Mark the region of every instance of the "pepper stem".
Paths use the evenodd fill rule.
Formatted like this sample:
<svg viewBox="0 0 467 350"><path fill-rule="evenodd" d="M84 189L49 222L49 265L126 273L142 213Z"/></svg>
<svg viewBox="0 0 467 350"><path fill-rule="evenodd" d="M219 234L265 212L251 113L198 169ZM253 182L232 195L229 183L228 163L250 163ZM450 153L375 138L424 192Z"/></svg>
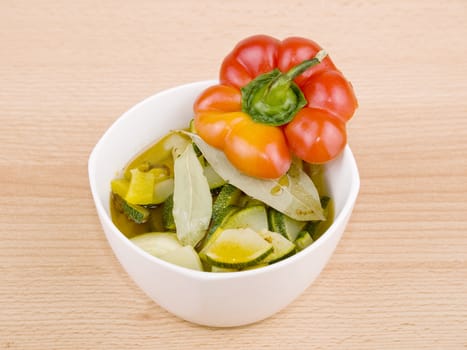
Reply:
<svg viewBox="0 0 467 350"><path fill-rule="evenodd" d="M250 115L254 121L265 124L276 126L283 125L291 121L297 112L307 104L307 101L299 87L293 80L296 77L311 67L320 63L328 55L324 50L320 50L314 57L299 64L293 67L288 72L283 73L277 68L270 72L260 75L253 80L241 89L242 93L242 111Z"/></svg>
<svg viewBox="0 0 467 350"><path fill-rule="evenodd" d="M327 57L327 52L324 50L320 50L312 59L306 60L297 65L293 67L286 73L285 74L288 78L292 80L296 77L301 74L309 68L322 62L323 59Z"/></svg>

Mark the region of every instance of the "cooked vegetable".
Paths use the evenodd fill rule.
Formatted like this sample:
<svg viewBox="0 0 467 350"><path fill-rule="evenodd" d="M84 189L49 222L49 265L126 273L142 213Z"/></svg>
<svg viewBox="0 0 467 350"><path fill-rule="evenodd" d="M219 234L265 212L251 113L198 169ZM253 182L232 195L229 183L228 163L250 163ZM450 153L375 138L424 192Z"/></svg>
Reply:
<svg viewBox="0 0 467 350"><path fill-rule="evenodd" d="M300 251L304 249L313 243L313 239L310 234L310 233L304 230L298 234L298 235L295 241L296 248Z"/></svg>
<svg viewBox="0 0 467 350"><path fill-rule="evenodd" d="M335 158L342 150L346 143L346 133L345 124L353 115L358 104L351 85L317 43L307 39L294 37L280 41L267 35L256 35L243 40L225 57L220 70L220 84L210 87L200 94L194 105L195 118L194 129L208 144L222 150L230 162L243 173L250 176L262 178L278 178L285 174L291 165L293 154L311 163L322 163Z"/></svg>
<svg viewBox="0 0 467 350"><path fill-rule="evenodd" d="M177 238L176 233L152 232L137 236L131 239L133 243L150 254L163 260L173 263L177 265L196 270L202 270L202 264L196 251L190 246L183 246Z"/></svg>
<svg viewBox="0 0 467 350"><path fill-rule="evenodd" d="M212 212L213 214L213 218L220 216L222 216L222 211L223 211L230 206L235 205L238 203L239 198L242 194L241 190L234 186L228 183L224 185L214 201L213 206Z"/></svg>
<svg viewBox="0 0 467 350"><path fill-rule="evenodd" d="M261 231L260 234L266 241L271 243L273 247L273 251L262 260L261 263L267 263L271 264L281 260L291 255L295 252L295 244L293 243L282 235L276 232L266 231Z"/></svg>
<svg viewBox="0 0 467 350"><path fill-rule="evenodd" d="M213 204L212 211L212 221L206 238L210 238L208 237L233 214L239 210L237 203L242 193L239 189L234 186L229 184L225 184L221 189L215 200Z"/></svg>
<svg viewBox="0 0 467 350"><path fill-rule="evenodd" d="M176 232L175 231L176 229L174 216L173 215L173 195L169 196L163 204L162 215L162 224L164 228L168 231Z"/></svg>
<svg viewBox="0 0 467 350"><path fill-rule="evenodd" d="M230 164L223 153L208 145L196 135L189 134L196 143L175 143L171 151L176 160L165 158L159 163L137 162L133 161L135 168L126 168L130 177L119 177L111 181L113 221L138 246L159 258L187 268L218 272L237 271L260 267L275 263L303 249L317 239L331 222L319 220L330 216L329 197L321 197L311 178L323 189L325 184L322 180L323 174L320 166L312 166L295 159L286 175L278 179L267 180L249 177L241 173ZM149 203L144 205L130 203L125 200L133 180L133 197L136 202ZM206 169L217 176L217 185L212 187ZM160 144L172 140L175 133L170 137L166 137L154 145L154 149L162 149ZM300 213L301 221L291 217L288 213ZM165 197L164 201L156 200L157 196ZM152 154L152 149L146 149L145 154ZM127 218L126 225L119 213ZM159 189L168 188L165 193ZM241 240L240 246L233 246Z"/></svg>
<svg viewBox="0 0 467 350"><path fill-rule="evenodd" d="M146 223L149 217L150 213L148 209L142 206L129 203L122 198L117 194L113 194L113 202L116 208L120 211L124 213L128 218L130 220L138 224Z"/></svg>
<svg viewBox="0 0 467 350"><path fill-rule="evenodd" d="M278 211L273 208L269 208L268 213L268 219L270 227L270 230L282 234L286 238L292 242L294 242L299 232L303 229L307 222L295 220L284 214Z"/></svg>
<svg viewBox="0 0 467 350"><path fill-rule="evenodd" d="M232 229L243 229L248 228L252 229L256 232L267 230L268 224L266 211L264 205L259 205L255 206L248 206L242 209L235 209L231 214L226 217L211 235L209 235L200 252L200 258L206 260L206 252L209 251L210 247L225 230Z"/></svg>
<svg viewBox="0 0 467 350"><path fill-rule="evenodd" d="M212 234L220 227L225 227L225 226L227 222L233 214L237 213L240 209L238 206L234 205L230 205L218 211L216 215L213 214L211 224L209 230L206 235L205 239L209 239Z"/></svg>
<svg viewBox="0 0 467 350"><path fill-rule="evenodd" d="M184 246L168 252L160 257L162 259L168 262L184 267L195 270L202 271L203 267L200 259L197 253L193 247L188 245L189 246Z"/></svg>
<svg viewBox="0 0 467 350"><path fill-rule="evenodd" d="M273 251L273 245L265 240L255 231L249 228L242 229L231 229L223 230L221 233L209 247L205 253L208 262L215 266L227 268L243 268L254 265L260 262Z"/></svg>
<svg viewBox="0 0 467 350"><path fill-rule="evenodd" d="M232 214L221 226L222 229L237 229L250 228L258 232L268 229L268 222L267 218L266 209L263 205L257 205L255 206L250 206L240 210Z"/></svg>
<svg viewBox="0 0 467 350"><path fill-rule="evenodd" d="M125 178L116 178L118 179L113 179L111 182L111 188L112 192L122 198L125 198L129 188L129 181Z"/></svg>
<svg viewBox="0 0 467 350"><path fill-rule="evenodd" d="M155 232L147 233L133 237L131 240L136 245L150 254L157 257L160 257L169 252L183 246L179 241L175 233Z"/></svg>
<svg viewBox="0 0 467 350"><path fill-rule="evenodd" d="M128 190L125 199L128 203L144 205L153 204L154 198L154 193L155 177L154 173L150 172L143 172L137 168L130 170L131 177Z"/></svg>

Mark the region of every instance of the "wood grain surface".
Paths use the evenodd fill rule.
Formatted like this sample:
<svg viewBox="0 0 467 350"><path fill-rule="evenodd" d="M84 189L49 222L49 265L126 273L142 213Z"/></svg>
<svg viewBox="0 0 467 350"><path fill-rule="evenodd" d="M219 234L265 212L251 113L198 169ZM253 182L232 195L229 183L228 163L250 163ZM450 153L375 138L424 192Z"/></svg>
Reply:
<svg viewBox="0 0 467 350"><path fill-rule="evenodd" d="M467 2L463 0L391 1L264 1L148 1L115 1L1 0L0 9L0 349L418 349L467 349ZM349 126L349 143L358 161L362 187L351 221L333 257L319 278L295 302L271 318L249 326L230 329L213 329L194 325L170 315L142 293L121 268L106 241L93 205L87 179L87 161L91 150L106 129L129 107L146 97L164 89L184 83L215 78L222 58L241 38L261 32L281 38L296 35L312 38L321 44L354 85L361 106Z"/></svg>

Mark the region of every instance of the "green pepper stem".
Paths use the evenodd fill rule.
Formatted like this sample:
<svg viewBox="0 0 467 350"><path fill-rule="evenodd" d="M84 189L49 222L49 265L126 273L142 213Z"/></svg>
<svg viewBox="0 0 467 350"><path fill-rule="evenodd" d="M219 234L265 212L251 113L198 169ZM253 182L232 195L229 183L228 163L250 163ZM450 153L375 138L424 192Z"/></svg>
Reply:
<svg viewBox="0 0 467 350"><path fill-rule="evenodd" d="M293 67L287 72L277 77L272 83L269 89L269 93L266 97L266 101L268 102L276 100L281 96L284 96L285 92L289 89L292 82L294 78L301 74L308 69L322 62L323 59L327 56L327 52L324 50L320 50L313 58L303 61L299 64Z"/></svg>
<svg viewBox="0 0 467 350"><path fill-rule="evenodd" d="M301 74L309 68L322 62L323 59L327 56L327 52L324 50L320 50L312 59L306 60L299 64L293 67L286 73L284 74L291 80L292 80L296 77Z"/></svg>
<svg viewBox="0 0 467 350"><path fill-rule="evenodd" d="M267 73L260 75L242 88L242 110L251 116L254 121L275 126L283 125L291 121L296 113L307 104L307 100L298 86L293 79L308 69L320 63L328 54L322 49L311 59L302 62L285 73L283 73L277 68Z"/></svg>

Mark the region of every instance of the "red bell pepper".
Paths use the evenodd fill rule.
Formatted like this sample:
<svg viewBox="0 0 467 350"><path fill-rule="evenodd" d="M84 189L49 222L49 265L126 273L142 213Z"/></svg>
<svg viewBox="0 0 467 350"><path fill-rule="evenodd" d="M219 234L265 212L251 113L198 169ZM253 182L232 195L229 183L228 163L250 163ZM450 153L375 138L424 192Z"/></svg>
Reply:
<svg viewBox="0 0 467 350"><path fill-rule="evenodd" d="M278 178L287 172L293 155L311 163L323 163L333 159L343 150L347 141L345 124L353 115L358 104L351 85L317 43L304 38L291 37L281 41L267 35L257 35L241 40L225 58L220 69L220 84L208 88L199 96L194 105L196 131L206 142L224 151L227 157L239 170L248 175L263 178Z"/></svg>

